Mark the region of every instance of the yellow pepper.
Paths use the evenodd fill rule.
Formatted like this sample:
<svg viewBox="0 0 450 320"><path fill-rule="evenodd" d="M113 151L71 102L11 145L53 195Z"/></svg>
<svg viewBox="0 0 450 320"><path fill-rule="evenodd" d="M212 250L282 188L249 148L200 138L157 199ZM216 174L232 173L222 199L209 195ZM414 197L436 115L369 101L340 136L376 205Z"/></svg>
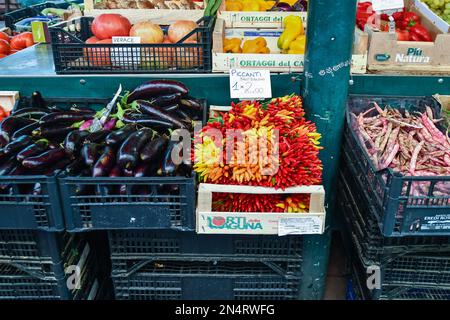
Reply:
<svg viewBox="0 0 450 320"><path fill-rule="evenodd" d="M243 9L243 5L242 1L238 0L227 0L225 4L226 10L227 11L242 11Z"/></svg>
<svg viewBox="0 0 450 320"><path fill-rule="evenodd" d="M225 53L242 53L241 44L241 42L242 40L238 38L231 38L227 39L224 39L224 45L223 49Z"/></svg>
<svg viewBox="0 0 450 320"><path fill-rule="evenodd" d="M283 19L284 30L277 42L278 48L285 52L289 49L290 43L295 40L299 36L304 34L304 29L301 17L290 15Z"/></svg>
<svg viewBox="0 0 450 320"><path fill-rule="evenodd" d="M266 54L271 52L267 46L267 43L265 39L261 37L259 37L252 40L248 40L244 42L242 51L244 52L242 53L249 53Z"/></svg>
<svg viewBox="0 0 450 320"><path fill-rule="evenodd" d="M276 3L276 1L263 1L265 2L265 6L266 10L264 11L270 10Z"/></svg>
<svg viewBox="0 0 450 320"><path fill-rule="evenodd" d="M291 54L303 54L305 53L306 41L306 36L304 35L300 35L300 36L290 43L288 52L286 53Z"/></svg>
<svg viewBox="0 0 450 320"><path fill-rule="evenodd" d="M259 11L260 5L259 7L259 3L253 0L244 0L243 3L243 7L242 11Z"/></svg>

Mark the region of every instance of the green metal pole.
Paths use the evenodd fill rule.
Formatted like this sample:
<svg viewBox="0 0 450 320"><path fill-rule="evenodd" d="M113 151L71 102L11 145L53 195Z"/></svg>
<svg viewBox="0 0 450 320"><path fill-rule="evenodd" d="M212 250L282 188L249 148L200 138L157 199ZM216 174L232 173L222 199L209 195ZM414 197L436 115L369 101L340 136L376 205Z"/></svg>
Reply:
<svg viewBox="0 0 450 320"><path fill-rule="evenodd" d="M318 131L323 135L321 143L324 147L321 156L323 163L323 182L327 195L326 199L328 219L332 216L334 211L335 185L338 167L342 134L344 124L345 106L349 84L352 45L355 25L356 7L356 0L338 1L332 0L309 1L307 24L307 48L305 56L305 64L303 93L305 108L310 119L317 124ZM304 276L302 282L300 299L323 299L327 271L331 232L327 231L323 236L305 236L303 248L304 268Z"/></svg>

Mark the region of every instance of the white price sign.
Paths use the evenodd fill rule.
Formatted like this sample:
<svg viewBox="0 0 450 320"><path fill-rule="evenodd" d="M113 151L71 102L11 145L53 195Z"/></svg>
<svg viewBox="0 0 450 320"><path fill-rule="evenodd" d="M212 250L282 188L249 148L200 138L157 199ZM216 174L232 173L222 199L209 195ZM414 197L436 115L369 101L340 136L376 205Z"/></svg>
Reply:
<svg viewBox="0 0 450 320"><path fill-rule="evenodd" d="M235 69L230 69L230 94L231 98L246 99L272 98L270 71L268 70Z"/></svg>
<svg viewBox="0 0 450 320"><path fill-rule="evenodd" d="M321 234L323 231L323 225L324 221L321 217L317 216L306 216L308 217L294 218L283 218L279 220L278 225L278 236L291 235L316 234Z"/></svg>
<svg viewBox="0 0 450 320"><path fill-rule="evenodd" d="M404 0L372 0L372 6L373 10L378 12L383 11L389 10L400 9L404 7Z"/></svg>
<svg viewBox="0 0 450 320"><path fill-rule="evenodd" d="M136 66L141 63L141 48L135 48L119 47L111 50L111 62L114 66L121 67L127 67ZM112 38L112 44L141 44L141 37L128 37L116 36Z"/></svg>

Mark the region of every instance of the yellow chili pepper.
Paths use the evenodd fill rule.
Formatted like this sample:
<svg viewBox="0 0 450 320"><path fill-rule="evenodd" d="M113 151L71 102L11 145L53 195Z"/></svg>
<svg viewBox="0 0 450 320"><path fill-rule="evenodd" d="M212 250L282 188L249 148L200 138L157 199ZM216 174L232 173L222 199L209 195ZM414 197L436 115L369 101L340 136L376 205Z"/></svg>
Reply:
<svg viewBox="0 0 450 320"><path fill-rule="evenodd" d="M291 54L303 54L305 53L306 43L306 36L304 35L300 35L300 36L290 43L288 53Z"/></svg>
<svg viewBox="0 0 450 320"><path fill-rule="evenodd" d="M283 51L288 51L290 46L291 42L298 38L299 36L304 34L304 29L301 17L290 15L283 19L283 24L285 29L279 38L277 44L279 49Z"/></svg>
<svg viewBox="0 0 450 320"><path fill-rule="evenodd" d="M244 42L242 51L244 52L242 53L247 53L266 54L271 52L267 46L267 43L265 39L261 37L259 37L252 40L248 40Z"/></svg>
<svg viewBox="0 0 450 320"><path fill-rule="evenodd" d="M242 40L238 38L231 38L227 39L224 39L224 45L223 49L225 53L242 53L241 44L241 42Z"/></svg>

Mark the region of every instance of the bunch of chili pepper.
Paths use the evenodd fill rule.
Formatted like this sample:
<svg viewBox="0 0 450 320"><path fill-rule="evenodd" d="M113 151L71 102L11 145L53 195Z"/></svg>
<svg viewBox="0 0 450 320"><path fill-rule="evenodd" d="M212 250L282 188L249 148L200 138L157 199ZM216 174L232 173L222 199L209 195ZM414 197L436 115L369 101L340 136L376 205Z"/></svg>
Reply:
<svg viewBox="0 0 450 320"><path fill-rule="evenodd" d="M291 186L320 184L323 165L318 157L320 148L319 141L321 135L317 133L315 125L304 118L304 113L301 97L292 95L273 99L264 104L254 101L244 101L237 104L232 104L232 109L220 118L211 120L195 139L194 169L202 182L225 184L240 184L280 188L284 189ZM279 202L275 201L273 197L268 195L256 196L252 195L251 199L263 199L264 203L268 202L272 205L263 206L256 211L289 212L295 212L305 206L302 201L295 201L296 197L290 205L277 195ZM227 206L233 201L233 207L236 211L236 199L246 199L245 195L231 197L223 205ZM229 136L233 130L240 130L243 138L234 142L235 136ZM217 137L210 132L220 132L221 136ZM273 204L280 204L277 210L273 209ZM265 142L260 144L262 138Z"/></svg>
<svg viewBox="0 0 450 320"><path fill-rule="evenodd" d="M241 194L213 193L213 211L228 212L256 212L303 213L309 211L309 201L310 195L304 194L283 195L275 194L259 195Z"/></svg>

